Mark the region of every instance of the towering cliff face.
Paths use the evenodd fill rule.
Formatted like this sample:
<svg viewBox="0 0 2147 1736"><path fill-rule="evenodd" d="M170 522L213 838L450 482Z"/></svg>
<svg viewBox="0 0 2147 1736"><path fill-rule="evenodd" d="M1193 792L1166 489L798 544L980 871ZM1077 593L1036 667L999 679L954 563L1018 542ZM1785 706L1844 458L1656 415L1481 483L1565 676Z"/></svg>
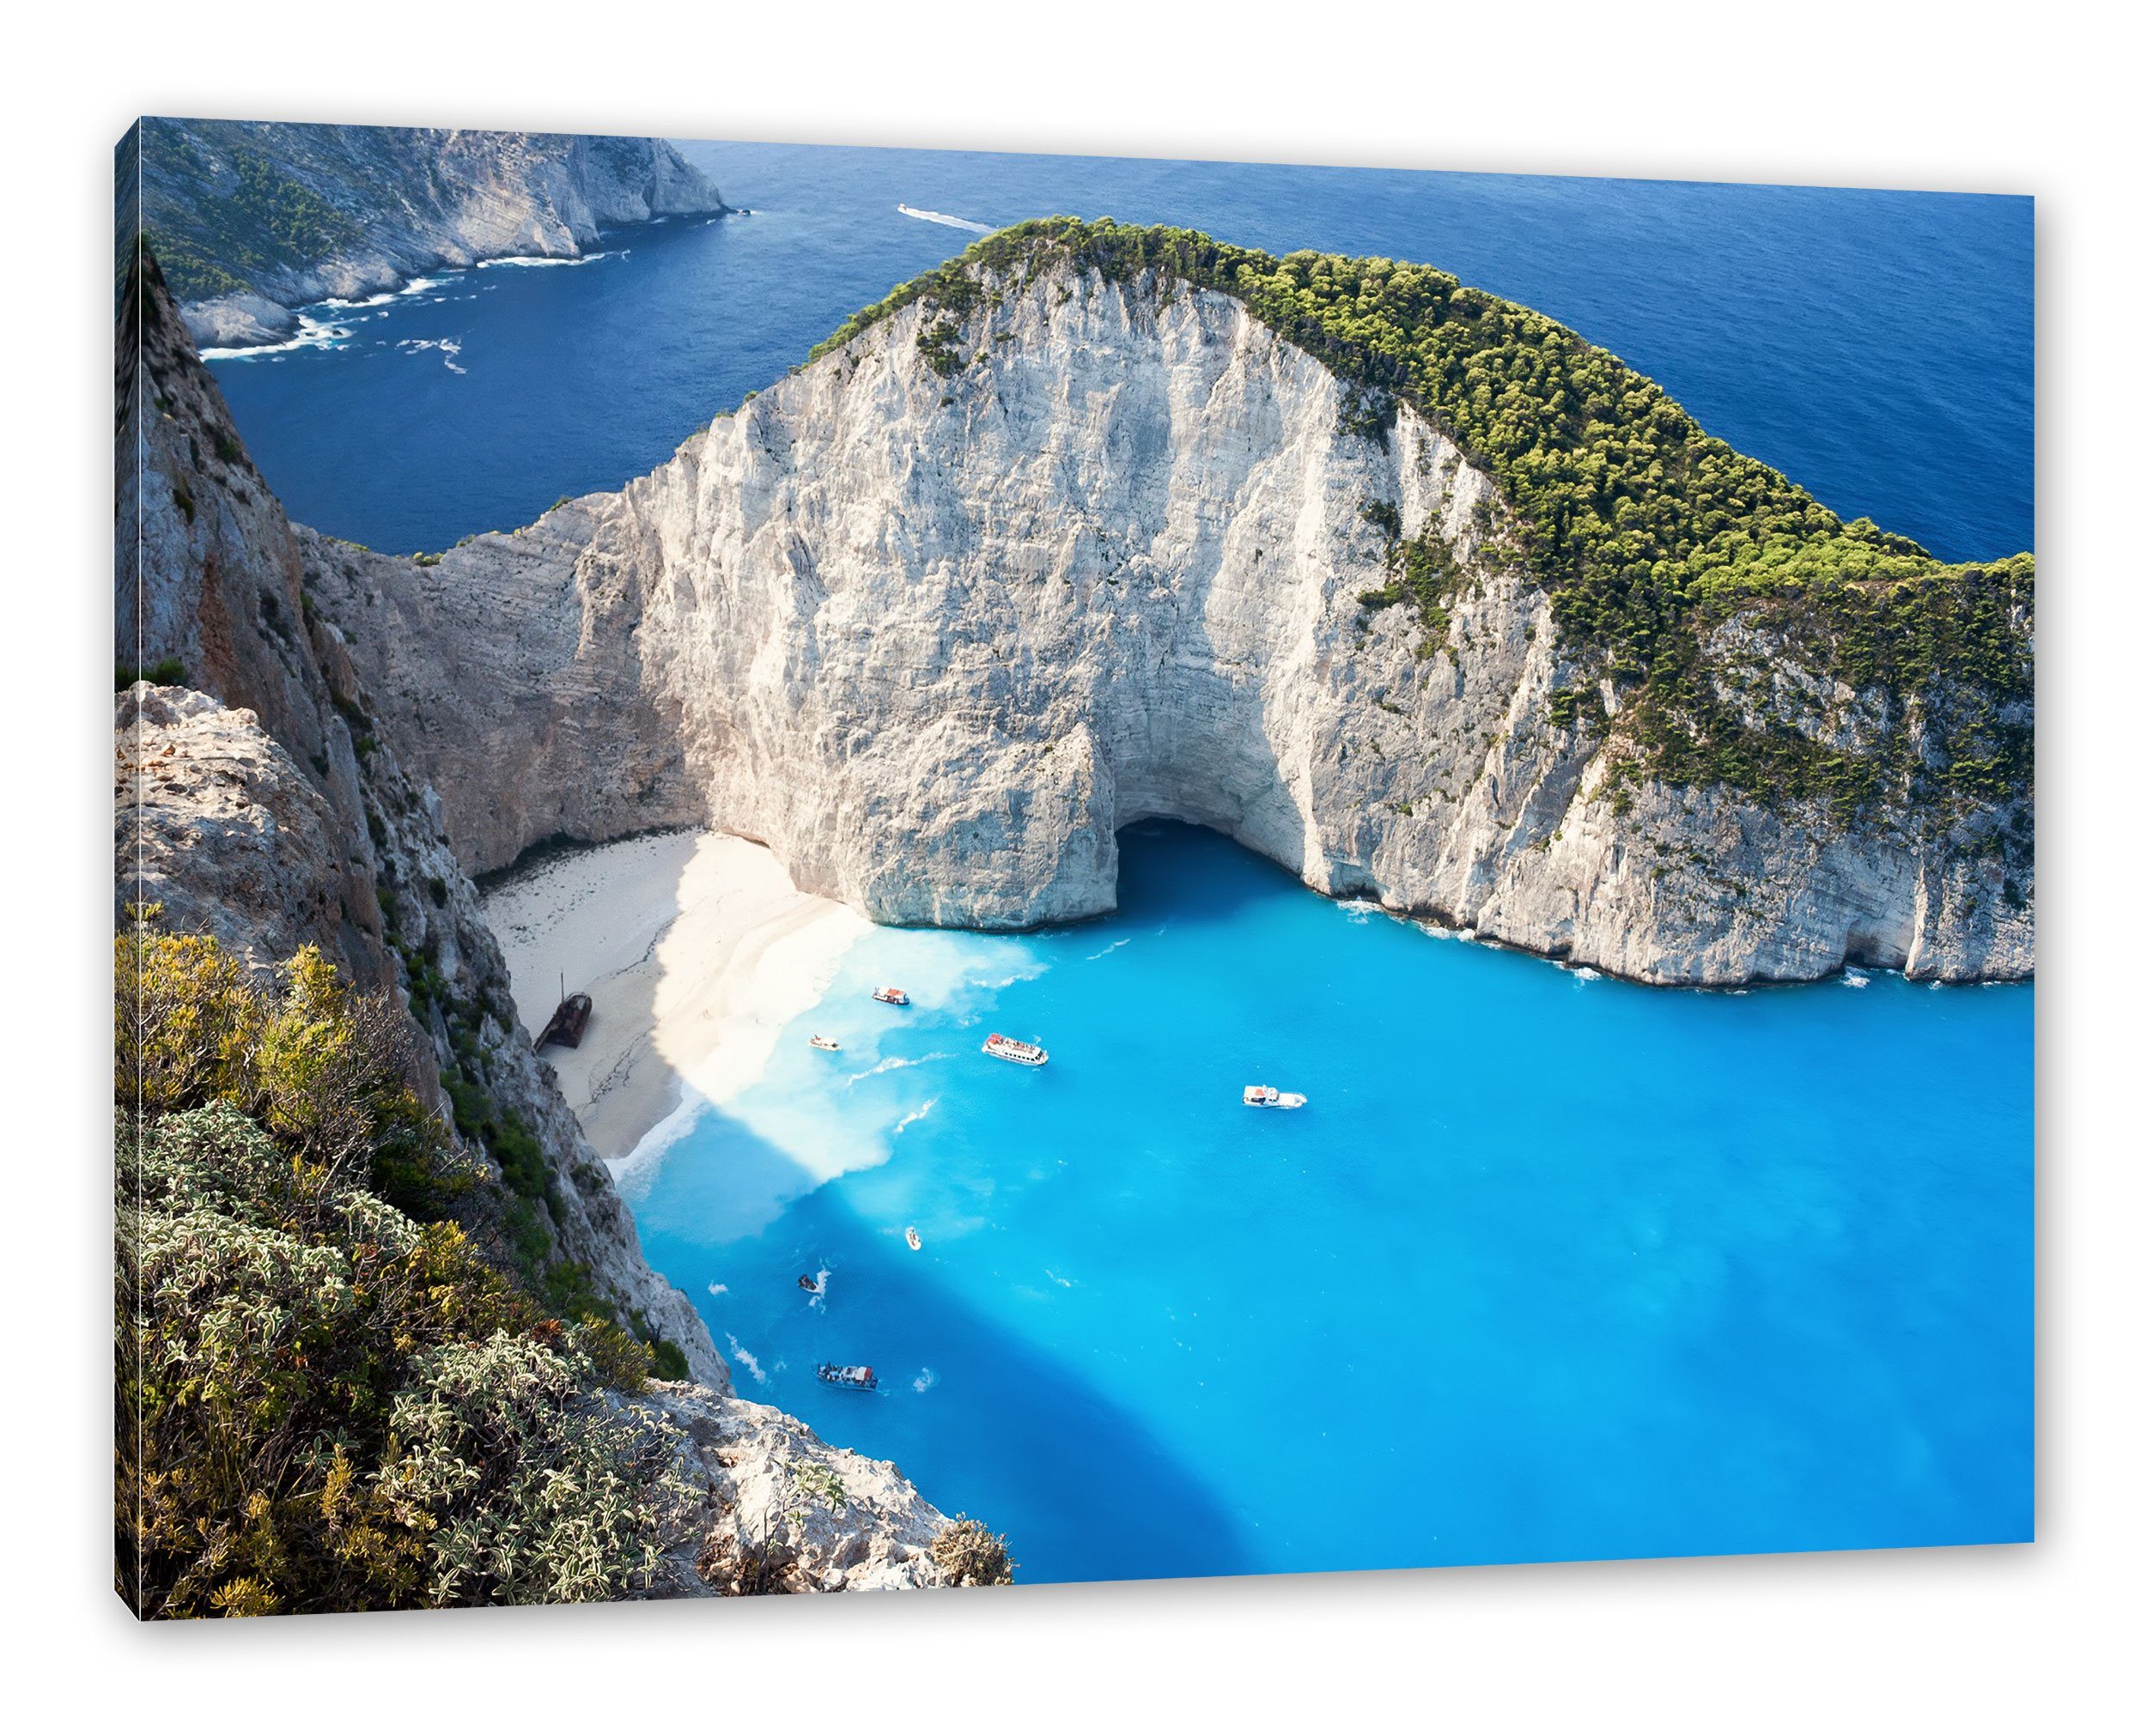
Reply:
<svg viewBox="0 0 2147 1736"><path fill-rule="evenodd" d="M425 271L511 256L575 258L599 243L599 229L664 215L726 211L719 190L666 141L647 138L148 118L120 146L122 182L138 178L141 224L151 239L198 344L240 346L272 342L296 328L295 307L331 298L356 299L399 286Z"/></svg>
<svg viewBox="0 0 2147 1736"><path fill-rule="evenodd" d="M1390 430L1366 429L1335 375L1226 296L1150 273L1129 282L1064 263L1039 275L982 268L960 313L914 302L714 423L652 476L419 565L303 536L308 580L404 755L439 793L463 865L482 871L554 833L592 839L696 819L768 841L799 883L889 921L1006 927L1079 917L1112 907L1118 827L1157 814L1216 828L1335 895L1361 895L1509 944L1657 983L1810 978L1858 961L1949 979L2021 976L2032 969L2032 889L1997 846L2026 824L2017 801L1934 818L1884 804L1858 816L1634 773L1607 680L1597 726L1558 701L1597 684L1517 551L1512 508L1445 434L1405 404ZM1709 652L1721 692L1846 746L1914 724L1804 666L1793 634L1759 615L1723 623ZM1458 576L1443 623L1365 601L1389 581L1397 543L1431 531Z"/></svg>

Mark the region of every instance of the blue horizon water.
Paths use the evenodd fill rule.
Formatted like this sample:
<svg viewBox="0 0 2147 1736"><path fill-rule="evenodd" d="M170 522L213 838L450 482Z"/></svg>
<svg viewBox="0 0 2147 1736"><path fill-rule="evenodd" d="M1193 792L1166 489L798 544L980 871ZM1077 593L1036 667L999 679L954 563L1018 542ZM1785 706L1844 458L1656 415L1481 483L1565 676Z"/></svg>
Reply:
<svg viewBox="0 0 2147 1736"><path fill-rule="evenodd" d="M696 1125L629 1187L649 1260L696 1301L747 1396L782 1404L836 1442L896 1460L931 1500L1007 1531L1026 1579L1069 1579L2012 1540L2033 1535L2033 987L1934 990L1889 976L1733 994L1641 989L1448 939L1319 896L1212 835L1153 825L1127 834L1116 916L1015 938L879 929L857 944L824 1003L787 1031L763 1082ZM967 245L970 232L900 215L897 202L990 226L1055 211L1195 226L1240 244L1415 258L1553 315L1659 380L1712 433L1779 468L1846 518L1864 514L1954 560L2033 548L2033 203L1968 196L705 143L685 148L752 216L625 230L591 264L456 273L379 308L346 310L343 345L211 364L257 464L296 519L383 549L433 549L646 472L711 416L778 377L851 313ZM1052 1064L1030 1073L976 1053L988 1029L1045 1040ZM879 1367L881 1394L831 1392L811 1378L820 1357ZM1254 1080L1311 1093L1301 1114L1244 1111L1237 1093ZM919 995L905 1014L863 998L889 979ZM795 1278L825 1269L827 1296L811 1304ZM846 1045L830 1058L803 1041L824 1027Z"/></svg>
<svg viewBox="0 0 2147 1736"><path fill-rule="evenodd" d="M378 549L410 553L530 522L561 495L616 488L667 459L690 432L777 379L851 313L969 245L974 233L900 215L898 203L993 227L1055 212L1183 225L1280 253L1304 247L1421 260L1556 318L1657 379L1714 434L1780 469L1847 519L1866 514L1949 559L1998 558L2033 546L2033 201L2020 197L683 141L681 146L750 216L636 226L606 238L607 256L587 264L438 273L434 288L378 307L335 313L350 334L342 345L212 363L253 458L296 520Z"/></svg>
<svg viewBox="0 0 2147 1736"><path fill-rule="evenodd" d="M1888 975L1735 994L1646 989L1445 938L1364 907L1335 904L1217 835L1151 822L1127 832L1116 915L1013 938L878 929L855 945L823 1003L786 1029L764 1079L696 1125L628 1188L646 1252L702 1308L745 1396L784 1407L848 1448L896 1461L935 1502L1007 1531L1026 1579L1080 1580L2024 1540L2032 1535L2032 986L1935 989ZM979 1054L988 1029L1043 1040L1053 1059L1033 1072ZM816 1381L818 1361L873 1364L883 1390L856 1395ZM1310 1093L1304 1112L1256 1113L1237 1100L1256 1081ZM883 980L909 986L918 1005L897 1012L867 998ZM821 1183L829 1153L864 1166ZM816 1030L843 1041L832 1057L805 1044ZM795 1280L825 1272L818 1301Z"/></svg>

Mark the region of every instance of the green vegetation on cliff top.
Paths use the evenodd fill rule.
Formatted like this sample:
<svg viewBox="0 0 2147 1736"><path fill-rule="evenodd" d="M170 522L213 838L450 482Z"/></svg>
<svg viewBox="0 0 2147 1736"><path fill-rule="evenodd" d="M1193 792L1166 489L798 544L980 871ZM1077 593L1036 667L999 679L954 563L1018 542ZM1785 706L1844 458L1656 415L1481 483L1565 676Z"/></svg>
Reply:
<svg viewBox="0 0 2147 1736"><path fill-rule="evenodd" d="M267 273L279 268L302 270L356 244L363 234L359 222L264 151L242 141L238 124L197 123L192 130L174 122L152 118L142 123L141 150L155 169L143 179L145 224L168 285L182 301L252 291ZM213 153L194 131L212 127L219 143Z"/></svg>
<svg viewBox="0 0 2147 1736"><path fill-rule="evenodd" d="M1705 432L1658 385L1558 323L1421 264L1300 252L1280 258L1186 230L1053 217L1001 230L855 316L812 354L818 360L915 301L943 313L919 342L943 376L959 368L958 323L988 300L1063 265L1128 284L1148 273L1233 295L1275 333L1319 359L1342 384L1344 428L1376 440L1410 404L1496 483L1512 514L1487 528L1548 595L1572 677L1552 698L1552 721L1615 737L1621 784L1639 772L1679 784L1724 783L1767 802L1823 800L1843 820L1882 799L1947 819L1991 803L2025 802L2032 792L2033 555L1951 566L1864 519L1846 523L1791 481ZM1368 502L1366 517L1387 534L1390 585L1365 597L1368 610L1412 603L1426 621L1427 653L1442 647L1458 574L1435 528L1405 543L1390 502ZM1784 703L1757 675L1778 657L1791 658L1820 683L1820 700Z"/></svg>

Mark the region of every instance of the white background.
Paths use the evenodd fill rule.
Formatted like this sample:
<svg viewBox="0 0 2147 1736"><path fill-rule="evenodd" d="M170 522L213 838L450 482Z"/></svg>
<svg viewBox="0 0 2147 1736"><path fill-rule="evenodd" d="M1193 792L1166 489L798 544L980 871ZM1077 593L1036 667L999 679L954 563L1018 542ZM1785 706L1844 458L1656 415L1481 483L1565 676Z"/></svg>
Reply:
<svg viewBox="0 0 2147 1736"><path fill-rule="evenodd" d="M383 3L317 11L244 4L23 6L8 27L6 345L0 390L6 657L0 665L7 1134L0 1139L5 1492L0 1512L0 1645L14 1654L0 1697L23 1728L247 1729L830 1727L1311 1728L1454 1719L1498 1729L2139 1728L2141 1399L2142 1134L2138 968L2142 507L2139 43L2119 39L2120 7L1356 4L821 5L793 24L716 5ZM967 1594L137 1629L110 1593L108 999L111 147L137 112L2033 192L2039 199L2041 1477L2040 1543L2010 1549L1436 1572ZM1277 1370L1275 1427L1292 1426L1289 1370ZM1907 1093L1973 1083L1903 1079Z"/></svg>

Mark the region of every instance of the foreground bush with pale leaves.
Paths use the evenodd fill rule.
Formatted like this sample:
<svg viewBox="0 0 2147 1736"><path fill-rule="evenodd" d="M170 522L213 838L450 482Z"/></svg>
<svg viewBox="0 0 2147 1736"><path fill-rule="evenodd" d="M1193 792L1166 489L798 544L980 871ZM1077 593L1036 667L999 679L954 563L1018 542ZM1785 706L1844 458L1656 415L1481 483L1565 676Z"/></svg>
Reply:
<svg viewBox="0 0 2147 1736"><path fill-rule="evenodd" d="M252 980L212 941L141 930L119 938L115 1486L119 1590L140 1615L170 1617L623 1598L653 1589L685 1509L672 1430L619 1395L640 1387L647 1356L616 1329L562 1323L484 1262L453 1222L420 1223L368 1186L385 1172L421 1197L453 1191L453 1152L407 1086L393 1021L309 951L286 966L279 992Z"/></svg>

